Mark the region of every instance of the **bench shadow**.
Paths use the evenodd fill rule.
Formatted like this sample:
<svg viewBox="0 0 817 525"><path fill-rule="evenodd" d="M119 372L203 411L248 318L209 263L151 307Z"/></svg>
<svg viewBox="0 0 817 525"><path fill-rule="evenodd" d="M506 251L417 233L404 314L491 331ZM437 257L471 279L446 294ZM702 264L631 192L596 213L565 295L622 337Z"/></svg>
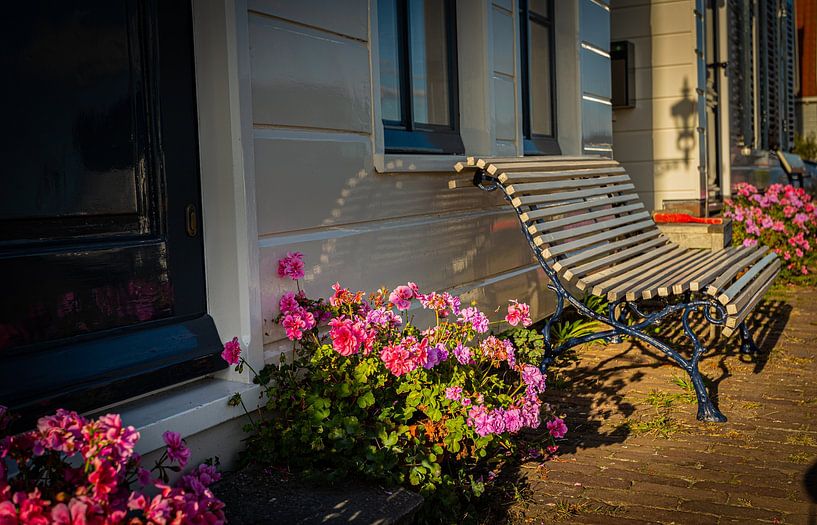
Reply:
<svg viewBox="0 0 817 525"><path fill-rule="evenodd" d="M596 346L591 344L559 357L548 374L548 386L544 400L565 414L569 430L565 440L559 443L559 455L574 454L582 450L608 446L625 442L632 432L626 424L607 424L609 419L628 419L635 414L637 406L625 398L625 391L631 386L640 382L654 370L663 367L670 360L663 353L650 345L632 339L623 345L617 346L615 352L588 366L570 366L575 362L581 362L577 355L601 350ZM716 404L719 385L731 375L728 364L736 359L753 366L752 373L760 374L768 361L770 352L779 341L791 315L792 307L783 300L765 300L758 304L748 324L757 344L761 351L756 355L741 354L739 333L727 340L719 336L713 341L706 341L709 325L703 318L693 319L693 328L708 349L701 363L717 359L717 376L712 378L713 370L705 365L702 372L712 397ZM515 494L498 494L487 513L484 508L478 523L499 523L511 518L508 513L513 506L516 495L530 489L526 476L522 474L521 465L513 464L503 469L500 479L507 481L498 485L512 488ZM689 358L691 347L681 325L680 318L669 317L659 325L658 336ZM811 468L804 483L811 484L813 491L817 491L817 464ZM546 431L541 430L527 434L532 443L546 441ZM817 514L817 495L809 492L814 502ZM678 367L679 375L686 374Z"/></svg>

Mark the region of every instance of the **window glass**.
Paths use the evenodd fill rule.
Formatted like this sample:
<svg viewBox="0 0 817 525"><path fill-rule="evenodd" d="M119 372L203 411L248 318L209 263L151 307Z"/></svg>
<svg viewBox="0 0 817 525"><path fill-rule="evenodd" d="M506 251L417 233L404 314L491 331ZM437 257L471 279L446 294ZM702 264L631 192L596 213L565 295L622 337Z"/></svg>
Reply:
<svg viewBox="0 0 817 525"><path fill-rule="evenodd" d="M389 121L403 121L400 100L399 53L399 37L397 21L397 13L396 0L378 0L378 27L380 62L380 74L381 108L383 119Z"/></svg>
<svg viewBox="0 0 817 525"><path fill-rule="evenodd" d="M529 65L530 128L532 134L553 136L551 94L551 71L550 28L532 21L529 26L530 34Z"/></svg>
<svg viewBox="0 0 817 525"><path fill-rule="evenodd" d="M412 77L412 106L414 123L450 126L446 32L444 3L436 0L410 0L409 7L410 48Z"/></svg>
<svg viewBox="0 0 817 525"><path fill-rule="evenodd" d="M548 0L529 0L529 7L530 11L540 15L544 17L548 17L549 13L548 7Z"/></svg>

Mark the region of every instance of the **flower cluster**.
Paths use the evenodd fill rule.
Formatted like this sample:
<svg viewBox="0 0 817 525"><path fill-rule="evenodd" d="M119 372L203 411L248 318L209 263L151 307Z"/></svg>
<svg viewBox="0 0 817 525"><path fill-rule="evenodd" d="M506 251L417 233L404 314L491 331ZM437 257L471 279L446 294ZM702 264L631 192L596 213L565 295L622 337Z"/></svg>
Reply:
<svg viewBox="0 0 817 525"><path fill-rule="evenodd" d="M466 345L477 335L488 332L490 322L485 314L473 305L462 310L460 298L445 292L422 293L416 283L410 282L391 291L380 290L372 301L366 301L364 292L352 292L336 283L333 287L334 293L329 302L336 309L328 324L330 328L328 334L332 349L343 357L375 355L392 376L401 377L419 369L430 370L449 361L449 356L455 356L448 368L477 365L472 348ZM479 400L469 412L468 422L480 436L517 431L523 427L538 428L540 403L537 395L544 390L544 382L525 389L525 395L506 408L488 409ZM317 328L316 315L306 310L299 304L309 302L301 292L298 296L289 291L280 301L281 316L279 321L285 329L289 338L298 341L302 340L307 332ZM517 369L514 346L510 341L490 335L477 343L478 355L496 369L503 363L510 369ZM409 310L414 299L422 308L433 311L438 319L438 325L417 334L413 327L401 329L403 322L398 312ZM527 304L511 300L504 320L513 326L531 324L530 310ZM288 324L291 317L308 318L309 322L299 326L296 333ZM472 398L462 397L455 400L471 407ZM484 411L492 425L485 425L479 411ZM327 315L328 310L322 307L321 314ZM388 297L388 303L381 305L384 297ZM317 340L317 333L309 334ZM477 399L485 398L477 393ZM508 421L504 425L497 421Z"/></svg>
<svg viewBox="0 0 817 525"><path fill-rule="evenodd" d="M299 252L290 252L278 262L278 275L281 277L287 277L293 280L303 279L304 275L304 271L303 254Z"/></svg>
<svg viewBox="0 0 817 525"><path fill-rule="evenodd" d="M544 350L541 335L525 328L533 322L528 304L509 300L501 319L494 322L474 304L464 305L459 297L447 292L425 292L413 281L390 289L381 289L369 294L334 284L328 302L310 300L302 292L285 294L279 302L280 314L276 319L294 343L294 360L285 354L280 365L268 365L254 378L265 390L266 412L252 415L250 445L252 454L298 469L329 469L334 477L356 472L382 481L417 485L425 496L435 498L442 487L478 494L486 473L495 469L497 457L513 456L523 428L535 429L549 423L540 455L556 453L556 440L564 437L565 425L541 399L546 379L538 367ZM236 351L237 339L225 344L224 358L240 372L246 363ZM514 327L516 344L501 335L492 335L490 326L506 324ZM415 325L414 317L433 320L429 327ZM282 259L282 268L291 264Z"/></svg>
<svg viewBox="0 0 817 525"><path fill-rule="evenodd" d="M140 467L140 456L133 451L140 435L132 426L124 426L119 415L110 413L95 420L89 420L72 411L60 409L55 414L39 419L36 430L4 437L0 442L0 524L100 524L224 523L224 504L207 488L221 476L213 466L203 465L183 476L172 486L168 484L168 471L178 471L187 464L191 453L178 433L165 432L166 452L151 470ZM7 410L0 406L0 436ZM14 475L7 468L8 462L14 464Z"/></svg>
<svg viewBox="0 0 817 525"><path fill-rule="evenodd" d="M798 274L805 275L809 273L808 263L815 257L813 240L817 234L817 210L810 195L802 189L788 185L772 184L763 193L751 184L742 183L737 185L735 199L725 200L726 208L724 215L733 219L735 240L745 246L754 246L760 243L772 248L784 261L784 277L791 277Z"/></svg>
<svg viewBox="0 0 817 525"><path fill-rule="evenodd" d="M307 298L304 292L300 291L296 294L295 292L288 292L283 295L279 301L279 306L280 314L278 321L286 331L287 337L291 340L298 340L302 338L305 331L309 331L316 327L319 323L326 321L329 317L326 311L326 306L323 300L317 301L313 301Z"/></svg>

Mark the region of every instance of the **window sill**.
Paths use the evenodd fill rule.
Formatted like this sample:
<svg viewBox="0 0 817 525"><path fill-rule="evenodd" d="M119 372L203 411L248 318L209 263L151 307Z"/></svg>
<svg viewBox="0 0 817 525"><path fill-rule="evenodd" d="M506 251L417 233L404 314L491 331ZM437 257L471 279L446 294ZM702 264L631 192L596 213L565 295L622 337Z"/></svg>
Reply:
<svg viewBox="0 0 817 525"><path fill-rule="evenodd" d="M260 402L258 385L212 378L205 378L181 385L109 408L121 414L124 424L134 426L141 434L136 450L142 455L165 446L161 435L168 430L178 432L185 438L209 429L225 422L244 415L242 406L234 407L228 406L227 402L236 393L241 393L248 410L259 407Z"/></svg>
<svg viewBox="0 0 817 525"><path fill-rule="evenodd" d="M375 155L374 163L375 170L379 173L395 173L416 172L420 173L439 172L445 172L450 173L454 171L454 165L458 162L467 160L464 155L424 155L402 154L387 154L383 155Z"/></svg>

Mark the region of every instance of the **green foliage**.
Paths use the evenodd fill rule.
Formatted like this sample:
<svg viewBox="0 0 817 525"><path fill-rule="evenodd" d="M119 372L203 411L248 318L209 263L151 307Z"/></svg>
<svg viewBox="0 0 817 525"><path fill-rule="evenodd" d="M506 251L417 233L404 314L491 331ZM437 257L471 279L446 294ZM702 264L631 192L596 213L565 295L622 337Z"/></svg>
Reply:
<svg viewBox="0 0 817 525"><path fill-rule="evenodd" d="M817 136L814 132L810 132L806 137L795 133L795 144L793 150L793 152L799 155L804 159L817 162Z"/></svg>

